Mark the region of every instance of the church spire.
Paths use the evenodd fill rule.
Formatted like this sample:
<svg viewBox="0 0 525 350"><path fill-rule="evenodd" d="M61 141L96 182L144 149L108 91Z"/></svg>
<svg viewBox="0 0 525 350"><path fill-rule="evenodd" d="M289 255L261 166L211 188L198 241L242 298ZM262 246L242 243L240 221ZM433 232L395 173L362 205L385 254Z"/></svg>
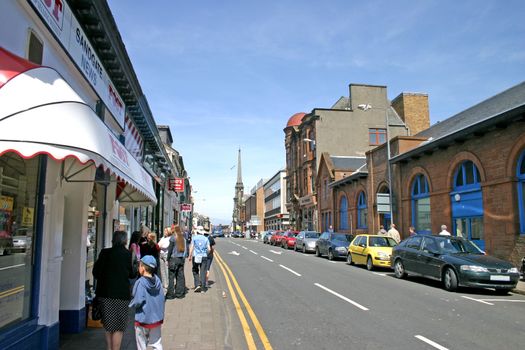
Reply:
<svg viewBox="0 0 525 350"><path fill-rule="evenodd" d="M238 152L238 156L237 173L237 184L241 184L242 186L242 176L241 159L241 149L239 148Z"/></svg>

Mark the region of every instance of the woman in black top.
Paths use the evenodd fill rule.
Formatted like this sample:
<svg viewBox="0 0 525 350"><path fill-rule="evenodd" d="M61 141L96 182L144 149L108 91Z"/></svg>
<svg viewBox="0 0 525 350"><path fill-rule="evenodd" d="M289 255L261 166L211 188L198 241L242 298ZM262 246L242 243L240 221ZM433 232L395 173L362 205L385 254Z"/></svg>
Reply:
<svg viewBox="0 0 525 350"><path fill-rule="evenodd" d="M128 324L128 305L131 298L128 278L133 278L136 273L133 269L132 262L132 253L126 248L127 238L127 233L123 231L115 231L113 235L112 247L103 249L93 267L93 275L96 280L96 296L101 303L102 317L102 323L106 332L107 349L116 350L120 349L123 334Z"/></svg>

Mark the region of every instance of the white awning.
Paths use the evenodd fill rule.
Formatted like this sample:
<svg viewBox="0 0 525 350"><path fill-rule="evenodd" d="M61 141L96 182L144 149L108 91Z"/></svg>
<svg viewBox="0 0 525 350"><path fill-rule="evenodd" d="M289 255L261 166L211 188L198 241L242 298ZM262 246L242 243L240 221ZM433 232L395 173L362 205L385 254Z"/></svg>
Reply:
<svg viewBox="0 0 525 350"><path fill-rule="evenodd" d="M73 156L82 164L92 162L96 167L100 166L116 175L119 181L118 200L123 203L157 204L152 178L90 107L86 105L57 72L50 68L38 67L21 73L11 78L0 87L0 155L9 152L15 152L26 159L41 154L46 154L59 161ZM3 70L0 65L0 75Z"/></svg>

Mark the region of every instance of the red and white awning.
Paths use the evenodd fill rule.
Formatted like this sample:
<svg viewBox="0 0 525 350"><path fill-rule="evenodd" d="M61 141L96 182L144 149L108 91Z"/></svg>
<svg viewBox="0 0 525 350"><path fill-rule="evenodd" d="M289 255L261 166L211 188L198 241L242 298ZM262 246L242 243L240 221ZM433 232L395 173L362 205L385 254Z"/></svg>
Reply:
<svg viewBox="0 0 525 350"><path fill-rule="evenodd" d="M72 156L82 163L92 162L96 167L100 166L116 175L119 179L119 202L125 202L157 204L152 178L97 115L63 79L58 72L50 68L38 66L12 54L0 47L0 155L9 152L15 152L26 159L41 154L46 154L57 160L64 160Z"/></svg>

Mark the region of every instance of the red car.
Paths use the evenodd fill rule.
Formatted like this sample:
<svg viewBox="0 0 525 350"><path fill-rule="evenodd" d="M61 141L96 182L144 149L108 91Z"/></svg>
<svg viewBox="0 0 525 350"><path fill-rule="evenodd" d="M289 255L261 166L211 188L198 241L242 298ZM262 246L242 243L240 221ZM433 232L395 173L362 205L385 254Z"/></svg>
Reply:
<svg viewBox="0 0 525 350"><path fill-rule="evenodd" d="M284 231L276 231L274 235L270 238L270 244L275 246L281 244L281 240L283 236Z"/></svg>
<svg viewBox="0 0 525 350"><path fill-rule="evenodd" d="M294 248L296 241L296 237L299 232L297 231L288 231L284 233L282 238L281 240L281 244L282 248L284 248L289 249Z"/></svg>

